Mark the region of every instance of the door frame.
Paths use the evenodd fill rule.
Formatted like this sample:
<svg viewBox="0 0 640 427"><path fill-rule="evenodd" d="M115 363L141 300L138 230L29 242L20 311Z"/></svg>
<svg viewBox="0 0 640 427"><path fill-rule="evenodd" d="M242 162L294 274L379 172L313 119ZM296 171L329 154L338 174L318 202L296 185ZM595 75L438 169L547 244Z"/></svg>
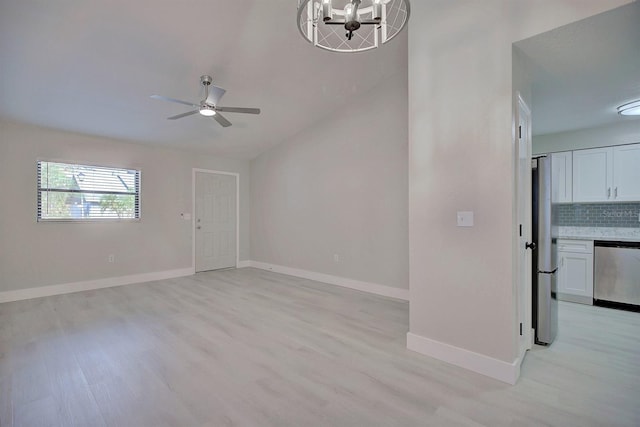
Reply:
<svg viewBox="0 0 640 427"><path fill-rule="evenodd" d="M521 339L518 331L516 331L518 356L521 363L524 357L524 353L532 348L534 334L532 320L532 273L533 269L532 262L531 251L525 249L525 265L523 266L518 262L517 273L516 292L520 294L520 286L519 282L524 273L526 278L522 287L523 293L521 302L518 295L516 298L516 304L522 303L524 307L523 320L523 336ZM532 142L532 115L531 110L519 91L516 94L516 133L515 137L516 143L516 191L519 191L520 184L519 181L521 173L519 165L520 151L520 144L518 132L518 128L522 118L527 124L527 129L523 130L522 137L525 141L527 147L526 160L525 164L529 165L529 174L531 174ZM523 224L523 228L525 240L529 241L531 238L531 223L532 219L531 208L531 204L529 204L529 212L525 212L525 224ZM525 196L529 201L532 197L531 188L529 184L527 193ZM518 251L521 251L520 242L520 237L518 234ZM516 227L519 227L519 219L516 212ZM516 202L517 206L520 195L517 193ZM517 257L520 258L520 252ZM517 306L517 310L521 309Z"/></svg>
<svg viewBox="0 0 640 427"><path fill-rule="evenodd" d="M193 168L192 171L192 270L194 275L196 272L196 235L195 237L196 227L196 173L204 173L235 176L236 180L236 269L239 265L240 241L239 237L240 233L240 174L232 172L213 170L197 168Z"/></svg>

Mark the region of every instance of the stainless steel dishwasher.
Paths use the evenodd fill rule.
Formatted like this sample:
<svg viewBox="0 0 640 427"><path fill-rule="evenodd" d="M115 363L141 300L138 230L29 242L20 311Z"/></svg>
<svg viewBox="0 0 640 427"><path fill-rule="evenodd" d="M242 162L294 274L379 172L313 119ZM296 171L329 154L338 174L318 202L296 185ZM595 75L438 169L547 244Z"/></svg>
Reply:
<svg viewBox="0 0 640 427"><path fill-rule="evenodd" d="M632 309L637 312L640 307L640 242L602 241L594 241L595 250L594 285L594 299L597 305L617 304L622 308Z"/></svg>

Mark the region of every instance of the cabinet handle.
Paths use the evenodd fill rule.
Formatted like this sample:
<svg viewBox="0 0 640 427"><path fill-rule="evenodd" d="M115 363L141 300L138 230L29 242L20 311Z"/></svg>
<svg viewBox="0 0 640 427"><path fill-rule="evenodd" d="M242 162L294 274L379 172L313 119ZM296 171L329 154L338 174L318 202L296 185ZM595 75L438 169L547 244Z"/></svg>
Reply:
<svg viewBox="0 0 640 427"><path fill-rule="evenodd" d="M617 198L618 193L618 189L619 188L615 187L614 192L614 198Z"/></svg>
<svg viewBox="0 0 640 427"><path fill-rule="evenodd" d="M610 198L611 194L611 188L608 188L607 193L607 198Z"/></svg>

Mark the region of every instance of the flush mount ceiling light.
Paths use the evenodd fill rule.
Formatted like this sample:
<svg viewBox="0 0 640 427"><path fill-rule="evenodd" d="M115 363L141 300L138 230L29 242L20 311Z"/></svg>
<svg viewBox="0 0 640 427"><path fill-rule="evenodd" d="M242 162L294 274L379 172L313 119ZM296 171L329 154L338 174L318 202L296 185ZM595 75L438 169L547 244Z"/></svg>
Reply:
<svg viewBox="0 0 640 427"><path fill-rule="evenodd" d="M622 115L629 116L636 115L640 115L640 100L638 100L633 102L625 104L617 108L619 114Z"/></svg>
<svg viewBox="0 0 640 427"><path fill-rule="evenodd" d="M409 0L298 0L298 28L304 38L318 47L335 52L358 52L373 49L387 42L397 35L407 24L410 13L410 5Z"/></svg>

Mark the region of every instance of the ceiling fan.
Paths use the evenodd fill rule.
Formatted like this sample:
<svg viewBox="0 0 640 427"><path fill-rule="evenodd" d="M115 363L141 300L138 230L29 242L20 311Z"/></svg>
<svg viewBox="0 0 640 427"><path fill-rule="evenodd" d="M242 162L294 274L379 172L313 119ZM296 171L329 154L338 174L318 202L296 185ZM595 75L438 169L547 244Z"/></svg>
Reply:
<svg viewBox="0 0 640 427"><path fill-rule="evenodd" d="M212 84L212 77L207 75L202 75L200 80L205 89L205 98L198 104L153 94L150 98L161 100L187 105L196 108L195 110L173 116L167 118L170 120L175 120L198 113L204 116L211 117L217 121L221 126L226 127L231 126L232 123L227 120L220 112L239 113L256 114L260 114L260 108L227 107L219 106L218 103L222 97L227 91Z"/></svg>

